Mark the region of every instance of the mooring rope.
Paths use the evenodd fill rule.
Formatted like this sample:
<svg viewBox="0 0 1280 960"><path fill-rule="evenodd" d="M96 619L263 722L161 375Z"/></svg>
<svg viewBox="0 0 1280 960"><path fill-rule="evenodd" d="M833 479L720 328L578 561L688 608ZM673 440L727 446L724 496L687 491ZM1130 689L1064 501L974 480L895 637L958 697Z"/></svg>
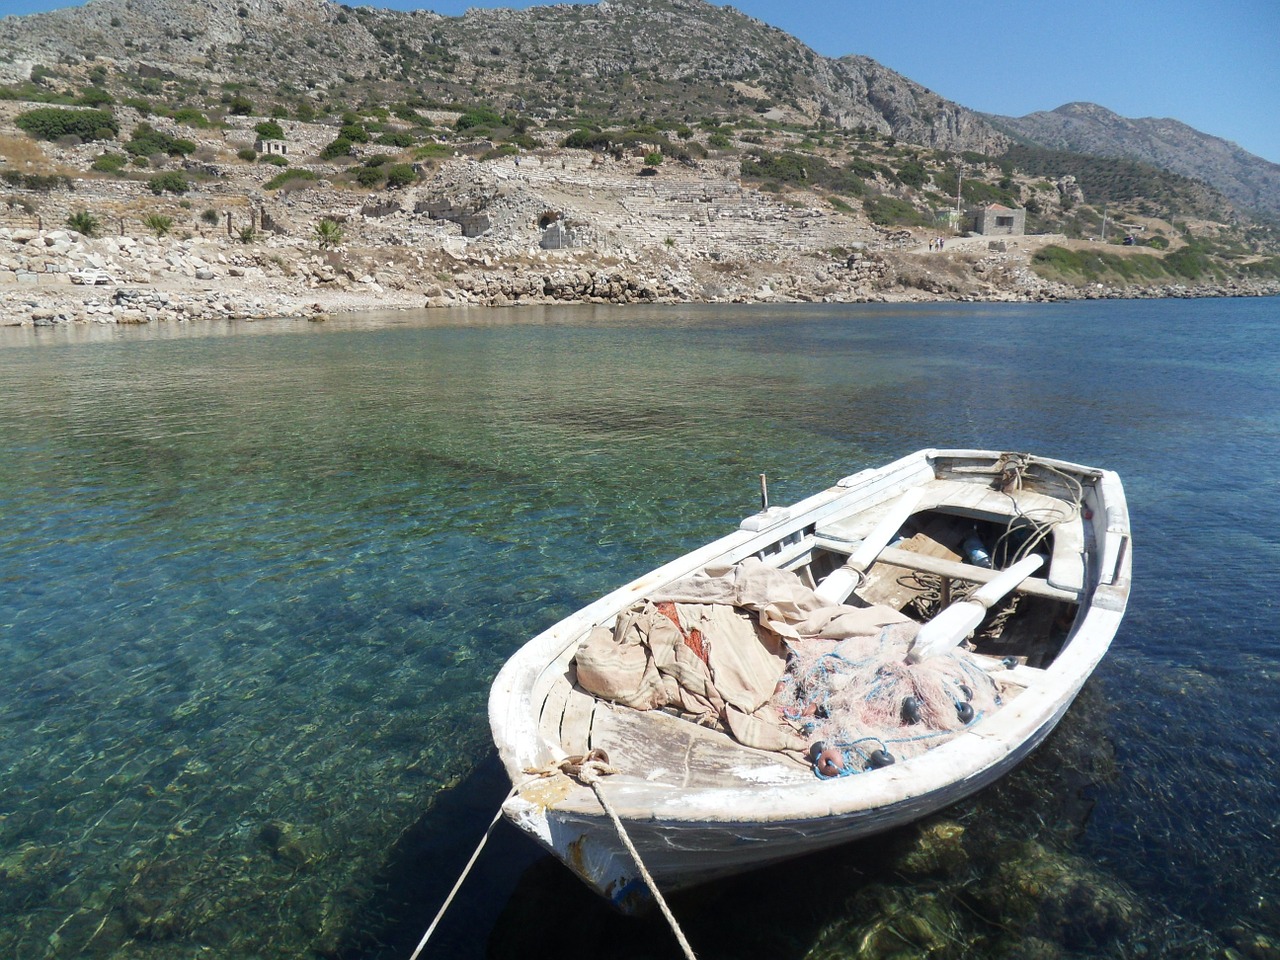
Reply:
<svg viewBox="0 0 1280 960"><path fill-rule="evenodd" d="M635 863L645 883L673 932L687 960L697 960L693 950L614 809L605 796L600 785L603 777L619 772L608 764L608 757L603 750L596 749L583 756L569 757L549 767L525 771L537 778L563 773L590 787L613 823L620 839ZM417 960L429 941L485 846L493 830L501 818L503 806L517 793L521 785L515 785L505 797L458 879L408 960Z"/></svg>
<svg viewBox="0 0 1280 960"><path fill-rule="evenodd" d="M498 809L470 858L446 899L440 908L409 959L417 960L472 869L495 827L501 818L503 805L516 793L517 788L513 786L511 790L499 805Z"/></svg>
<svg viewBox="0 0 1280 960"><path fill-rule="evenodd" d="M694 953L682 930L628 834L621 820L604 794L601 785L604 776L618 772L608 765L608 759L603 750L594 750L582 758L570 758L579 762L572 765L577 768L572 775L581 782L591 787L599 802L614 824L617 834L635 863L646 885L669 925L687 960L697 960Z"/></svg>

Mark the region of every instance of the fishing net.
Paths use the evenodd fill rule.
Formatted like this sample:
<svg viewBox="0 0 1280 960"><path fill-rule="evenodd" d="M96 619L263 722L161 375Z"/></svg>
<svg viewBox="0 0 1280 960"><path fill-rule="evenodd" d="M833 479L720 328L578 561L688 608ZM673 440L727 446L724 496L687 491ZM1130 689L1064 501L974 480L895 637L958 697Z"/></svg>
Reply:
<svg viewBox="0 0 1280 960"><path fill-rule="evenodd" d="M787 668L773 700L782 717L797 727L810 743L808 758L819 777L830 778L851 775L913 757L948 740L1001 704L997 683L962 650L934 656L918 664L907 663L905 657L915 630L912 624L887 625L876 637L855 637L838 641L816 639L791 642Z"/></svg>
<svg viewBox="0 0 1280 960"><path fill-rule="evenodd" d="M961 649L908 665L905 657L920 626L896 609L881 605L859 607L831 603L804 586L796 575L749 558L738 565L710 568L668 585L660 593L623 611L612 626L594 627L579 646L574 659L577 683L595 696L636 709L669 709L699 724L720 729L747 746L805 757L820 777L846 776L915 756L946 741L1000 704L996 683Z"/></svg>

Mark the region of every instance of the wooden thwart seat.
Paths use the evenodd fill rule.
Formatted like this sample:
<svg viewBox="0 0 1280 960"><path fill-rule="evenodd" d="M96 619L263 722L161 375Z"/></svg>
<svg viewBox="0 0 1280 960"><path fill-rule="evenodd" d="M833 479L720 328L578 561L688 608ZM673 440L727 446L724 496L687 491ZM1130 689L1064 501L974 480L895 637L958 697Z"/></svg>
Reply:
<svg viewBox="0 0 1280 960"><path fill-rule="evenodd" d="M986 584L1003 572L893 547L886 547L879 555L879 562L895 566L963 581ZM1015 592L1070 602L1078 602L1080 598L1079 592L1060 589L1052 586L1043 578L1028 577L1016 588Z"/></svg>
<svg viewBox="0 0 1280 960"><path fill-rule="evenodd" d="M1037 523L1054 523L1049 568L1044 578L1034 578L1022 587L1022 592L1062 599L1077 600L1085 585L1084 528L1071 503L1026 489L1003 493L983 484L936 480L921 486L916 513L937 509L947 513L995 522L1006 522L1020 514ZM816 532L816 545L841 553L856 554L863 543L875 539L880 521L895 514L899 499L891 499L879 508L849 519L820 524ZM893 565L985 584L981 568L957 563L949 569L965 571L949 573L923 565L935 558L924 558L917 564L900 557ZM883 562L906 551L886 547L878 551L878 559Z"/></svg>

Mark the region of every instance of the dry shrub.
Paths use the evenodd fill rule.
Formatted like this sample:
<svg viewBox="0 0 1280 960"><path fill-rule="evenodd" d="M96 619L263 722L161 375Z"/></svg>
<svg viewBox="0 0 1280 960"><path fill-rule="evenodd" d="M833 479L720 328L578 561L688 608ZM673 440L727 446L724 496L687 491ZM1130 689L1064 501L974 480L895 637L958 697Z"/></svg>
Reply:
<svg viewBox="0 0 1280 960"><path fill-rule="evenodd" d="M22 169L25 164L29 163L44 168L49 167L49 162L40 143L30 138L23 136L0 135L0 155L6 159L10 167L16 169Z"/></svg>

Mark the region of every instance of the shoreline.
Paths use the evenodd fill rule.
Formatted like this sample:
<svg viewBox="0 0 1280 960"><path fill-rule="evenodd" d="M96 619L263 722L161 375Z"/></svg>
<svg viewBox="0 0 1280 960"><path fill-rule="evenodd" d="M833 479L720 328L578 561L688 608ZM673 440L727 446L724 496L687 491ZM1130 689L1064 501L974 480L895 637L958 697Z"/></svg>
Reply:
<svg viewBox="0 0 1280 960"><path fill-rule="evenodd" d="M0 228L0 326L17 327L74 324L131 325L195 320L320 319L339 314L532 305L617 304L1009 302L1049 302L1088 299L1173 299L1280 295L1280 281L1241 280L1208 284L1104 285L1075 286L1043 279L1029 269L1030 251L1053 238L1017 238L1028 242L992 253L972 246L926 256L914 250L861 251L822 263L809 256L733 271L672 252L608 255L586 250L513 252L479 244L430 251L372 247L320 250L286 238L249 246L219 238L87 237L67 229L43 231Z"/></svg>

